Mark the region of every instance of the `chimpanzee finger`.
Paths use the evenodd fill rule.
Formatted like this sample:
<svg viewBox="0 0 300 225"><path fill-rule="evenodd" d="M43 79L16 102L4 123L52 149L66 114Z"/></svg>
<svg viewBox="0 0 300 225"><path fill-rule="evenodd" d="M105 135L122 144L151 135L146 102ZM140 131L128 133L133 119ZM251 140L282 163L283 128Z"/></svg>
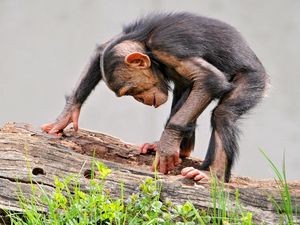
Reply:
<svg viewBox="0 0 300 225"><path fill-rule="evenodd" d="M196 169L192 170L185 175L186 178L193 178L202 173L200 172L202 171L200 171Z"/></svg>
<svg viewBox="0 0 300 225"><path fill-rule="evenodd" d="M148 143L146 143L142 145L139 150L141 152L139 153L146 154L147 154L150 144Z"/></svg>
<svg viewBox="0 0 300 225"><path fill-rule="evenodd" d="M167 164L166 168L167 172L175 168L175 158L172 156L168 157L167 158Z"/></svg>
<svg viewBox="0 0 300 225"><path fill-rule="evenodd" d="M41 126L42 131L52 135L55 136L61 137L62 135L62 130L58 131L56 130L52 131L53 127L55 127L55 123L50 123L52 124L46 124L42 125L42 128Z"/></svg>
<svg viewBox="0 0 300 225"><path fill-rule="evenodd" d="M157 146L156 144L152 144L146 143L142 145L139 149L140 153L142 154L146 154L150 152L154 152L157 151Z"/></svg>
<svg viewBox="0 0 300 225"><path fill-rule="evenodd" d="M61 126L57 125L56 125L47 133L55 135L56 134L57 134L62 131L62 130Z"/></svg>
<svg viewBox="0 0 300 225"><path fill-rule="evenodd" d="M144 152L144 148L147 143L142 144L139 148L139 152L143 154L146 154Z"/></svg>
<svg viewBox="0 0 300 225"><path fill-rule="evenodd" d="M208 177L205 173L201 172L201 173L195 176L194 179L196 181L198 181L204 179L208 179Z"/></svg>
<svg viewBox="0 0 300 225"><path fill-rule="evenodd" d="M76 111L72 113L72 118L74 130L77 131L78 129L78 121L80 113L80 111Z"/></svg>
<svg viewBox="0 0 300 225"><path fill-rule="evenodd" d="M57 137L61 137L63 134L63 130L58 130L54 129L53 131L51 130L48 132L47 133L49 134Z"/></svg>
<svg viewBox="0 0 300 225"><path fill-rule="evenodd" d="M63 135L63 131L62 130L56 133L50 134L55 136L58 137L62 137Z"/></svg>
<svg viewBox="0 0 300 225"><path fill-rule="evenodd" d="M191 171L194 170L194 167L184 167L186 168L182 169L181 174L184 176Z"/></svg>
<svg viewBox="0 0 300 225"><path fill-rule="evenodd" d="M47 133L51 134L55 134L62 133L63 129L67 127L69 123L69 121L67 120L63 120L53 123L53 125L52 129Z"/></svg>
<svg viewBox="0 0 300 225"><path fill-rule="evenodd" d="M157 151L157 145L155 142L154 144L150 144L148 148L148 152L149 150L152 151Z"/></svg>
<svg viewBox="0 0 300 225"><path fill-rule="evenodd" d="M41 130L47 133L53 128L53 123L49 124L45 124L41 126Z"/></svg>
<svg viewBox="0 0 300 225"><path fill-rule="evenodd" d="M174 165L176 166L180 164L181 164L182 161L179 156L179 154L178 152L175 156L174 154L174 163L175 161Z"/></svg>
<svg viewBox="0 0 300 225"><path fill-rule="evenodd" d="M159 172L166 174L168 173L168 166L169 168L168 162L168 158L164 156L162 157L160 157L158 169L159 169Z"/></svg>

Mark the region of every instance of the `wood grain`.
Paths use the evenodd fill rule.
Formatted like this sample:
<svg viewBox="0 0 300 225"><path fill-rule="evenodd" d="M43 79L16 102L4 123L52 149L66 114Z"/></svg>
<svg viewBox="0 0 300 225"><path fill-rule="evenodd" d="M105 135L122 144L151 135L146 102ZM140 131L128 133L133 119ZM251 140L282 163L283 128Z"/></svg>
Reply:
<svg viewBox="0 0 300 225"><path fill-rule="evenodd" d="M80 183L82 188L87 190L90 180L83 175L91 168L93 156L111 168L112 172L106 180L106 187L114 197L120 197L120 182L124 183L126 197L136 191L138 186L145 178L154 176L149 168L155 155L139 155L137 146L124 142L116 138L100 133L84 130L80 130L76 133L71 129L67 130L64 136L60 138L47 135L27 124L8 123L0 129L0 209L21 211L18 200L19 187L25 195L30 195L32 191L30 177L32 177L33 185L38 186L49 192L54 190L54 175L63 178L73 174L80 174ZM225 185L233 202L231 206L234 207L235 189L239 189L239 199L245 210L253 212L254 218L259 224L263 220L269 224L276 224L279 218L269 197L273 196L279 201L277 193L277 183L273 180L257 180L244 177L233 177L230 183ZM169 199L175 203L183 203L190 200L197 208L207 209L212 206L209 183L196 183L181 177L179 171L183 166L198 166L201 160L193 158L183 159L183 164L169 175L158 174L158 177L163 186L161 197L162 201ZM300 181L289 182L290 193L294 202L300 203Z"/></svg>

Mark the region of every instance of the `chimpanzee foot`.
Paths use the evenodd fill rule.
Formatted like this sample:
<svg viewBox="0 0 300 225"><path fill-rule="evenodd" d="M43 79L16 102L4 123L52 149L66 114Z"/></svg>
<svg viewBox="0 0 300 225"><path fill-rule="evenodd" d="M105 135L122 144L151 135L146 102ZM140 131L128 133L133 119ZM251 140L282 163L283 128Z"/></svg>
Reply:
<svg viewBox="0 0 300 225"><path fill-rule="evenodd" d="M157 142L151 144L149 143L145 143L141 146L139 150L141 154L146 154L152 152L156 152L157 150Z"/></svg>
<svg viewBox="0 0 300 225"><path fill-rule="evenodd" d="M209 178L208 174L207 176L207 171L203 171L196 169L193 167L187 167L183 169L182 169L181 173L185 178L192 179L196 181L200 181L200 180L204 179L208 180Z"/></svg>

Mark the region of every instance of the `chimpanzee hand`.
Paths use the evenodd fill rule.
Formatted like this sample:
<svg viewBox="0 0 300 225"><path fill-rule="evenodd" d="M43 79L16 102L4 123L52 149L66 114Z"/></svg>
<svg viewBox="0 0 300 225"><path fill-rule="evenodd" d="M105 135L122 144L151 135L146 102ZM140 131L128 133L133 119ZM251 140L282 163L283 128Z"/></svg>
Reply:
<svg viewBox="0 0 300 225"><path fill-rule="evenodd" d="M181 139L176 132L176 131L165 129L157 146L156 156L152 166L152 170L153 170L157 169L159 172L167 174L170 170L174 169L177 165L181 163L181 159L179 157L180 143Z"/></svg>
<svg viewBox="0 0 300 225"><path fill-rule="evenodd" d="M62 132L64 128L65 128L71 123L73 123L74 130L77 131L78 129L78 120L80 113L80 106L68 105L67 105L63 111L58 117L55 122L47 124L42 125L41 129L45 132L56 136L62 136Z"/></svg>

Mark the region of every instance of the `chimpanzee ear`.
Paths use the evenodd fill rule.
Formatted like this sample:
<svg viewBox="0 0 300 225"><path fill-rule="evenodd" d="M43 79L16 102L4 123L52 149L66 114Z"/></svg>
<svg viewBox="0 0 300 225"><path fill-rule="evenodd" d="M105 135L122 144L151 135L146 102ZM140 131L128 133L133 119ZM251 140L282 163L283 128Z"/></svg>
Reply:
<svg viewBox="0 0 300 225"><path fill-rule="evenodd" d="M125 64L131 67L139 68L143 69L148 68L151 66L151 61L148 55L138 52L134 52L129 54L125 57Z"/></svg>

